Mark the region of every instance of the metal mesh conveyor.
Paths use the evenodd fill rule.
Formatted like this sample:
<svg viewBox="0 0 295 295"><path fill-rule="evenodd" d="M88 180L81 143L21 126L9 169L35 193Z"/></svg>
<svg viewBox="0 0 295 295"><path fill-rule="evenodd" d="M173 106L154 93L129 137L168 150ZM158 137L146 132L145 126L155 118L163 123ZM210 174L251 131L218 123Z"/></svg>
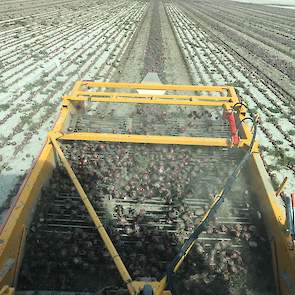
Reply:
<svg viewBox="0 0 295 295"><path fill-rule="evenodd" d="M172 135L216 137L230 138L230 131L228 122L224 115L224 110L222 107L211 109L207 107L194 107L163 105L158 106L152 105L142 105L138 104L128 105L127 109L125 105L116 103L111 104L105 103L101 103L96 106L95 111L91 108L91 104L88 104L85 113L77 115L69 128L69 131L80 132L96 132L109 133L132 134L161 135Z"/></svg>
<svg viewBox="0 0 295 295"><path fill-rule="evenodd" d="M214 193L221 185L229 171L228 167L234 167L240 160L243 153L239 150L208 148L194 148L186 146L141 145L113 143L82 143L72 142L63 144L64 151L95 209L102 220L122 258L136 278L149 276L159 279L169 261L181 243L189 235L193 225L204 213L210 204ZM92 291L102 287L99 282L106 282L110 284L119 284L119 277L113 275L114 267L97 234L96 230L83 205L76 191L72 189L71 181L62 169L56 169L48 188L43 191L31 229L21 275L20 288L31 289L56 289L61 287L65 290ZM223 207L218 217L201 236L189 262L202 260L203 255L209 259L204 262L205 273L210 274L210 269L227 286L222 274L230 276L233 284L237 284L235 272L235 266L239 271L239 281L246 283L246 274L256 268L258 272L263 270L254 257L260 257L261 251L265 251L266 239L257 223L257 211L244 175L241 175ZM239 253L238 259L244 259L245 255L252 254L247 258L252 264L241 261L237 264L233 258L232 270L228 272L228 262L219 263L221 259L216 252L219 248L220 253L230 250L234 253ZM47 268L45 272L37 272L46 262ZM262 262L267 265L268 253Z"/></svg>

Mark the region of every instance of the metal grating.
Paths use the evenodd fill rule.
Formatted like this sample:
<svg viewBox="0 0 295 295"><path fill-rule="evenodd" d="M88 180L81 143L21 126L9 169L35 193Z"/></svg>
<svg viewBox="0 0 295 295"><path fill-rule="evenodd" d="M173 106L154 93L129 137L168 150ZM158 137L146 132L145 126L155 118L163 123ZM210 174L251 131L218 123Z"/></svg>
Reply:
<svg viewBox="0 0 295 295"><path fill-rule="evenodd" d="M72 142L63 142L63 149L94 207L102 219L107 230L133 278L150 277L156 279L160 279L168 263L176 253L178 247L191 230L193 225L208 207L214 194L220 189L225 178L239 162L243 154L241 149L209 148L170 145ZM19 289L32 290L94 291L110 285L120 286L121 282L113 263L101 244L100 239L76 192L63 168L58 168L54 172L51 182L44 190L31 227L20 277ZM253 197L247 183L246 177L242 173L216 219L201 236L193 251L179 274L178 286L181 290L181 294L191 294L190 289L193 283L205 294L219 285L219 294L234 294L242 291L245 287L256 292L258 286L255 281L263 271L265 282L258 287L272 295L273 286L270 251Z"/></svg>
<svg viewBox="0 0 295 295"><path fill-rule="evenodd" d="M159 135L177 135L201 137L213 137L230 138L230 134L228 121L223 117L223 107L202 107L166 105L156 105L108 103L87 103L87 105L85 113L77 115L72 121L69 131L78 132L90 132L109 133L132 134Z"/></svg>

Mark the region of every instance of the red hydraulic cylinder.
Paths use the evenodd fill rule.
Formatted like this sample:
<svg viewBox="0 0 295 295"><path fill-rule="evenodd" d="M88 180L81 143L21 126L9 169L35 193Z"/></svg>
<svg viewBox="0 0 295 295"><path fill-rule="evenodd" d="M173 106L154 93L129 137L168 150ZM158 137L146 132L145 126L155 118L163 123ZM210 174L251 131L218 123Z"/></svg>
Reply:
<svg viewBox="0 0 295 295"><path fill-rule="evenodd" d="M291 234L294 241L295 238L295 192L292 192L291 196L292 212L292 225Z"/></svg>
<svg viewBox="0 0 295 295"><path fill-rule="evenodd" d="M294 208L295 210L295 193L294 191L291 195L292 204L292 208Z"/></svg>
<svg viewBox="0 0 295 295"><path fill-rule="evenodd" d="M240 139L238 135L234 114L232 110L227 110L229 111L226 111L225 115L229 123L230 130L231 136L231 140L233 144L234 145L238 145L240 140Z"/></svg>

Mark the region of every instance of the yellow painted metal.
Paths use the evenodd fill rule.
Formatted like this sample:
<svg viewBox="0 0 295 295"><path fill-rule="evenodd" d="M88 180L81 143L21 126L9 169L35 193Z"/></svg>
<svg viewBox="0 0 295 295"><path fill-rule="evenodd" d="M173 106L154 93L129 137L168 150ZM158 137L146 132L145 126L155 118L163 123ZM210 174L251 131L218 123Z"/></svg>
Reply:
<svg viewBox="0 0 295 295"><path fill-rule="evenodd" d="M69 121L69 113L73 107L71 103L70 102L65 100L66 101L63 101L62 107L57 121L53 129L55 131L62 131L65 125L66 125L65 122L68 121Z"/></svg>
<svg viewBox="0 0 295 295"><path fill-rule="evenodd" d="M197 106L220 107L224 106L224 101L210 101L194 100L186 99L188 100L182 99L177 100L175 99L160 99L142 98L130 97L132 98L124 97L113 96L111 97L90 97L88 98L80 96L75 96L77 97L71 96L64 96L65 100L83 101L96 102L120 103L124 103L145 104L151 104L172 105L176 105ZM233 106L233 103L229 102L227 103Z"/></svg>
<svg viewBox="0 0 295 295"><path fill-rule="evenodd" d="M173 105L183 105L195 107L199 106L214 107L223 107L228 110L232 109L235 104L240 102L233 87L229 86L215 86L181 85L146 84L130 83L114 83L104 82L82 81L78 81L69 95L64 97L64 101L77 102L86 102L90 101L96 103L102 102L117 103L129 103L150 104ZM158 95L131 93L100 91L96 91L99 87L103 90L108 88L121 89L123 88L131 90L144 89L154 89L180 91L207 92L212 95L201 95L175 95L168 94L162 95ZM240 129L244 135L240 144L239 147L246 147L250 144L252 135L248 126L244 121L241 125ZM242 105L239 117L241 121L245 116L245 110ZM214 142L213 146L221 146L219 139L216 139L217 145ZM256 142L253 151L258 152L258 145ZM88 90L94 87L94 91L90 91ZM204 145L206 145L206 138L204 138ZM222 95L216 95L219 91ZM207 142L211 143L211 139ZM229 146L227 143L225 146Z"/></svg>
<svg viewBox="0 0 295 295"><path fill-rule="evenodd" d="M22 255L23 254L18 252L23 248L22 244L24 240L24 227L29 227L35 205L42 187L48 180L55 165L55 161L54 152L52 147L47 140L36 160L33 164L31 170L29 170L23 183L14 199L15 200L6 214L2 222L0 229L0 288L6 285L13 286L16 279L16 275L18 271L19 264L21 263ZM71 104L67 104L62 109L53 129L61 131L67 128L68 121L70 120L70 115L73 110Z"/></svg>
<svg viewBox="0 0 295 295"><path fill-rule="evenodd" d="M291 243L291 239L290 235L287 231L287 224L285 211L281 199L276 196L276 193L273 188L269 177L266 171L259 153L253 153L250 162L250 180L254 191L256 192L260 210L265 225L267 230L269 240L271 241L274 273L278 289L278 294L289 295L294 294L295 288L295 251L294 247Z"/></svg>
<svg viewBox="0 0 295 295"><path fill-rule="evenodd" d="M111 134L89 133L77 133L67 134L57 133L55 136L61 140L87 140L117 142L125 142L142 143L165 144L173 144L196 145L200 145L213 146L211 145L220 146L227 146L230 144L226 141L222 141L222 139L204 138L198 138L174 136L163 136L131 135ZM155 294L163 294L167 284L167 278L165 277L156 285ZM185 254L175 267L175 273L182 263L188 253L193 246L193 243ZM219 200L217 195L211 206L213 206ZM202 218L206 219L206 215ZM146 282L140 282L143 284Z"/></svg>
<svg viewBox="0 0 295 295"><path fill-rule="evenodd" d="M246 108L242 105L240 109L239 118L242 123L242 128L241 128L245 136L245 138L251 138L252 135L251 134L248 124L244 123L246 122L242 122L246 117L247 112ZM231 96L233 99L233 101L237 103L240 102L238 97L237 95L234 87L230 87L229 92Z"/></svg>
<svg viewBox="0 0 295 295"><path fill-rule="evenodd" d="M200 92L198 91L216 92L220 92L227 93L233 90L234 88L230 86L217 86L195 85L182 85L160 84L155 84L133 83L119 83L107 82L85 81L80 81L80 87L84 86L96 88L113 88L118 89L122 88L127 89L135 89L158 90L164 90L187 91L193 91ZM72 93L75 95L77 92Z"/></svg>
<svg viewBox="0 0 295 295"><path fill-rule="evenodd" d="M279 196L283 191L285 187L286 186L288 181L288 177L285 177L284 179L278 188L276 192L276 196Z"/></svg>
<svg viewBox="0 0 295 295"><path fill-rule="evenodd" d="M55 133L51 132L53 133L49 133L49 137L63 165L71 179L79 194L83 203L95 225L100 235L116 266L123 280L126 284L131 295L132 294L136 294L134 287L132 285L132 280L125 266L107 233L95 210L92 205L87 196L79 181L66 158L65 157L60 147L55 138Z"/></svg>
<svg viewBox="0 0 295 295"><path fill-rule="evenodd" d="M15 274L17 269L19 253L23 237L23 232L24 226L29 226L32 217L31 215L36 203L39 194L43 184L46 183L51 174L51 172L54 166L54 155L52 147L47 142L32 169L29 172L23 184L20 189L10 210L7 212L6 217L1 227L0 242L0 288L7 284L11 287L15 279Z"/></svg>
<svg viewBox="0 0 295 295"><path fill-rule="evenodd" d="M142 143L159 144L168 144L191 145L213 146L226 147L230 146L229 140L224 138L214 138L196 137L174 136L147 135L123 134L101 133L90 133L84 132L80 133L61 133L57 134L57 138L64 140L77 140L94 141L117 142ZM241 141L241 146L243 143Z"/></svg>
<svg viewBox="0 0 295 295"><path fill-rule="evenodd" d="M138 292L143 289L145 285L149 285L153 288L154 294L156 294L160 287L160 282L156 281L149 282L141 281L133 281L133 285ZM163 290L161 293L161 295L171 295L171 292L166 290Z"/></svg>
<svg viewBox="0 0 295 295"><path fill-rule="evenodd" d="M142 143L157 144L166 144L189 145L210 146L221 147L232 147L230 140L225 138L217 138L197 137L175 136L148 135L124 134L98 133L78 132L76 133L60 133L56 135L59 139L66 140L93 141L116 142ZM237 147L244 147L249 145L250 141L248 140L241 140Z"/></svg>
<svg viewBox="0 0 295 295"><path fill-rule="evenodd" d="M90 81L83 82L79 81L75 85L69 96L64 96L64 100L90 101L95 102L118 102L125 103L168 104L174 104L198 106L223 106L223 102L231 105L239 101L236 95L234 96L229 96L228 93L235 93L231 86L205 86L183 85L144 84L128 83L88 82ZM107 88L121 88L137 90L138 89L149 89L181 91L206 92L214 94L215 95L177 95L173 94L157 95L133 93L112 92L106 91L88 91L91 87L95 89L100 88L104 89ZM83 86L88 88L87 91L81 89ZM216 95L216 93L221 93L224 95Z"/></svg>
<svg viewBox="0 0 295 295"><path fill-rule="evenodd" d="M16 262L15 272L13 276L14 280L13 281L13 286L17 287L16 286L17 284L18 274L21 267L22 256L24 248L27 235L27 229L24 225L22 235L20 241L19 250L18 248L18 253L17 257Z"/></svg>
<svg viewBox="0 0 295 295"><path fill-rule="evenodd" d="M182 95L162 94L164 95L156 94L145 94L133 93L111 92L104 92L84 91L77 91L75 96L69 96L69 100L72 97L110 97L115 98L113 97L120 98L126 97L131 98L138 98L145 99L143 98L156 99L166 99L166 100L170 99L179 100L202 101L222 101L226 103L227 102L235 102L234 97L222 96L212 96L198 95L200 96L194 95Z"/></svg>
<svg viewBox="0 0 295 295"><path fill-rule="evenodd" d="M228 89L230 97L231 96L237 98L237 94L236 93L235 88L230 86Z"/></svg>
<svg viewBox="0 0 295 295"><path fill-rule="evenodd" d="M72 95L76 95L76 94L80 89L83 82L81 81L76 81L73 88L70 93Z"/></svg>

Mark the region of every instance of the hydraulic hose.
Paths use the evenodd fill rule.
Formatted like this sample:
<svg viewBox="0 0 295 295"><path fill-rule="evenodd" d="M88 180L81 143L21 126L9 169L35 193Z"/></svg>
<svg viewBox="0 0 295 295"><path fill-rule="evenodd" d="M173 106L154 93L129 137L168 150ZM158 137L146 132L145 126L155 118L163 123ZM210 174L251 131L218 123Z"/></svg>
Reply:
<svg viewBox="0 0 295 295"><path fill-rule="evenodd" d="M254 129L252 139L248 150L241 161L231 174L227 179L223 188L219 194L215 198L212 204L209 209L204 215L200 223L196 226L194 230L189 237L184 243L177 254L168 266L166 272L168 287L172 294L175 295L173 284L173 276L177 269L178 265L187 255L202 231L204 231L208 223L212 218L221 205L224 201L225 196L229 193L236 179L244 165L250 157L255 142L257 131L257 121L255 121L251 118L244 118L252 120Z"/></svg>

